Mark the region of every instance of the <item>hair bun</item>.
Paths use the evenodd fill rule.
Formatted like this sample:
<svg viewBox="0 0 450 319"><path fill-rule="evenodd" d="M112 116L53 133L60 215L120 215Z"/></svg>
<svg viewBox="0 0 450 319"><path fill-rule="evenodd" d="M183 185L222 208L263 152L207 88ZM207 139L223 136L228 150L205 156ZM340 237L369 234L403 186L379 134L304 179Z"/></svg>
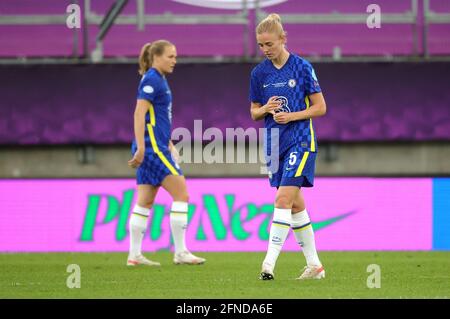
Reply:
<svg viewBox="0 0 450 319"><path fill-rule="evenodd" d="M268 15L268 18L276 21L280 23L281 23L281 18L278 14L274 13L272 13Z"/></svg>

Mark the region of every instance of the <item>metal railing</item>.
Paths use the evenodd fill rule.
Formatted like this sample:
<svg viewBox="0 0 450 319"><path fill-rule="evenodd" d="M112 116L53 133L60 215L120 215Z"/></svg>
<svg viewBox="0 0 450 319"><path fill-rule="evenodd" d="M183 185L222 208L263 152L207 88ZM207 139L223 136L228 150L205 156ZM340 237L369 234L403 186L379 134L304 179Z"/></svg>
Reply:
<svg viewBox="0 0 450 319"><path fill-rule="evenodd" d="M83 1L83 29L73 29L73 58L81 58L82 55L91 61L97 62L103 60L103 51L102 47L103 39L112 24L121 25L136 25L137 30L143 30L148 25L193 25L206 24L229 25L241 25L243 29L243 46L244 58L255 57L256 55L251 45L254 41L253 36L250 31L253 26L254 22L250 14L250 6L255 9L256 24L269 14L260 8L260 0L242 0L242 7L237 13L229 14L175 14L171 13L155 14L146 14L145 9L145 0L136 0L136 14L120 14L120 10L106 23L104 18L108 18L108 14L101 14L93 11L91 7L91 0L72 0L77 4ZM411 56L417 56L422 54L425 58L429 57L428 29L430 24L450 24L450 13L436 13L430 9L430 0L423 0L424 5L423 12L418 9L418 0L411 0L411 6L407 11L399 13L382 13L382 24L404 24L411 25L413 37L413 47ZM354 24L367 23L367 13L358 14L354 13L333 12L328 14L294 13L282 13L283 23L288 24ZM0 26L5 25L60 25L66 23L67 14L47 15L0 15ZM94 25L101 26L106 24L105 30L96 35L96 48L89 53L89 36L88 27ZM421 30L423 38L421 52L419 50L419 34ZM84 52L80 56L79 49L79 42L83 41ZM423 23L422 30L419 29L419 19L423 13Z"/></svg>
<svg viewBox="0 0 450 319"><path fill-rule="evenodd" d="M139 30L143 30L146 25L174 25L172 24L183 25L216 24L221 25L243 25L244 55L247 58L250 54L248 42L249 32L249 17L248 0L242 0L241 10L234 14L208 14L194 15L165 13L163 14L145 14L145 0L137 0L137 11L135 15L119 15L114 21L115 24L122 25L136 25ZM103 15L95 13L91 11L90 0L84 0L84 12L87 25L100 25L104 19ZM96 48L91 55L94 61L98 61L102 59L103 54L102 49L102 38L96 37ZM85 48L88 42L86 34L85 39Z"/></svg>
<svg viewBox="0 0 450 319"><path fill-rule="evenodd" d="M365 13L358 14L352 13L341 13L336 11L328 14L298 13L283 13L282 17L283 21L283 24L366 24L367 18L367 14ZM413 56L418 54L418 10L418 0L411 0L411 9L402 13L382 13L382 24L411 24L413 31ZM258 23L269 14L257 6L256 9L256 15ZM259 1L256 2L258 5Z"/></svg>
<svg viewBox="0 0 450 319"><path fill-rule="evenodd" d="M424 5L423 40L423 50L425 58L429 58L428 35L428 29L430 24L450 24L450 13L436 13L430 9L430 0L424 0Z"/></svg>

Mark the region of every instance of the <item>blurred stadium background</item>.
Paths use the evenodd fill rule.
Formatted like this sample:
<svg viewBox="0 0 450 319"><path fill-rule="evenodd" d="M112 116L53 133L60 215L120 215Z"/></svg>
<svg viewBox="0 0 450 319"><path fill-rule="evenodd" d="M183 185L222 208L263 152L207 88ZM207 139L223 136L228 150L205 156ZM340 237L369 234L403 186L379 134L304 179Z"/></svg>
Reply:
<svg viewBox="0 0 450 319"><path fill-rule="evenodd" d="M133 113L138 82L137 57L143 44L162 38L170 40L178 47L178 66L168 79L174 96L173 128L187 128L192 134L192 160L208 143L200 138L207 128L219 128L225 136L226 128L261 128L263 123L252 122L249 111L248 92L250 69L262 59L256 46L254 31L256 24L270 12L279 13L288 33L288 49L313 62L328 106L327 116L314 120L319 146L315 187L304 191L316 232L317 248L322 251L444 251L441 266L449 267L450 228L450 2L446 0L346 0L342 1L324 0L228 0L70 0L5 0L0 5L0 253L97 252L128 252L127 218L135 199L134 171L127 167L133 135ZM182 163L190 191L191 203L188 243L194 252L265 252L275 193L260 170L263 163L207 163ZM167 213L171 200L162 190L157 199L149 229L144 240L144 250L151 252L171 250L171 243ZM68 28L66 8L73 3L81 7L81 28ZM375 2L381 9L381 28L367 28L368 6ZM258 150L251 137L235 146L235 153L246 152L248 158ZM296 245L291 234L283 248L296 251ZM203 120L200 135L194 133L194 120ZM448 284L436 293L449 297ZM7 289L2 289L2 297L18 296ZM4 268L10 259L2 254Z"/></svg>

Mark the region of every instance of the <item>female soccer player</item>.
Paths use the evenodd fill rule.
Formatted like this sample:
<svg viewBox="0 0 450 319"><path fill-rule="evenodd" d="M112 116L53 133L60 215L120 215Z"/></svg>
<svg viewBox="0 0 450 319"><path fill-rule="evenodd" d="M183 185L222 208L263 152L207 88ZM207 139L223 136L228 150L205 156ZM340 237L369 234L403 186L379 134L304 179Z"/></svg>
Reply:
<svg viewBox="0 0 450 319"><path fill-rule="evenodd" d="M297 241L302 248L307 264L303 272L297 279L319 279L325 277L325 272L316 252L314 235L300 187L313 187L315 163L317 151L317 143L311 119L326 114L326 105L314 70L309 62L295 54L289 53L285 47L287 37L278 14L271 14L260 22L256 29L256 35L258 46L267 58L252 70L250 85L251 116L254 121L264 119L266 131L266 143L267 153L273 159L276 154L270 154L270 149L278 149L278 170L269 167L270 186L277 188L273 220L270 230L270 236L267 254L263 262L260 280L274 280L274 270L276 262L290 228L292 227ZM274 129L278 132L276 141L271 138Z"/></svg>
<svg viewBox="0 0 450 319"><path fill-rule="evenodd" d="M176 47L167 40L159 40L152 43L148 43L143 46L139 59L139 72L142 76L138 90L136 108L134 114L134 127L135 139L132 145L133 158L128 161L128 165L137 169L138 198L129 221L130 231L130 251L126 265L133 266L140 264L159 267L160 263L149 260L142 255L141 250L142 240L147 227L148 216L159 188L161 186L170 194L173 200L170 216L170 225L175 248L174 264L201 264L205 262L204 258L197 257L190 253L186 247L185 239L188 217L188 194L185 179L177 162L179 155L171 140L172 102L171 91L165 77L173 72L176 62Z"/></svg>

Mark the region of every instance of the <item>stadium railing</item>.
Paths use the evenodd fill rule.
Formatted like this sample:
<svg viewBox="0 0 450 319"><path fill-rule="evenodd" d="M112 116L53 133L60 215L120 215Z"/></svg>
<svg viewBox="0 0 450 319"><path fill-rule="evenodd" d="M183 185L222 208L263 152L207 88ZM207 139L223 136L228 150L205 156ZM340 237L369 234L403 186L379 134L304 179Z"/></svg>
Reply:
<svg viewBox="0 0 450 319"><path fill-rule="evenodd" d="M144 0L136 0L112 21L118 27L136 26L138 31L144 30L146 26L162 26L170 28L176 26L203 26L195 31L190 30L182 37L200 37L203 30L215 30L214 26L220 27L235 26L243 27L237 34L242 38L237 41L228 40L230 46L243 46L224 54L243 59L251 57L255 58L257 54L251 30L257 22L268 14L261 7L262 0L242 0L241 8L225 14L220 10L212 10L189 7L190 13L170 12L173 8L179 9L180 4L172 1L148 3ZM430 0L424 0L424 7L419 6L419 0L410 0L410 8L404 6L409 2L383 4L382 23L389 25L411 25L411 33L406 36L412 37L412 50L406 43L403 49L396 51L388 47L384 50L375 53L375 55L395 55L399 52L408 56L421 56L428 57L433 55L428 46L429 34L429 26L433 24L450 24L450 13L436 12L430 9ZM72 54L68 56L66 51L62 57L85 58L89 61L100 61L104 58L103 39L98 37L98 27L103 25L108 13L100 13L99 6L95 7L90 0L72 1L79 4L82 9L85 28L81 31L73 30L73 47ZM334 10L330 13L313 13L307 12L296 2L287 2L271 7L270 11L282 8L287 8L288 12L282 13L283 21L286 25L359 25L367 21L367 13L348 13ZM8 26L43 26L47 25L60 26L66 24L67 14L51 14L0 14L0 28ZM123 38L124 32L106 36L120 37L120 41L115 40L113 49L109 48L105 55L114 58L121 58L126 61L131 56L135 59L135 45L142 42L141 35L131 32L127 29L130 38ZM328 52L328 48L321 51L318 55L334 54L338 59L341 54L337 45L337 50ZM207 52L203 58L210 58L223 48ZM130 42L135 37L133 49L126 51L123 47L131 47ZM402 32L398 32L392 35L392 39L405 40L398 38ZM316 7L323 11L327 6L324 2ZM149 7L153 12L162 11L162 13L150 14L146 12ZM158 32L153 27L151 36L158 36ZM191 56L195 56L199 52L190 50ZM369 56L367 52L361 50L361 56ZM96 40L93 47L90 41L94 36ZM308 48L302 51L308 56ZM342 52L343 56L349 56L348 52ZM0 56L5 56L0 49ZM361 4L354 2L355 7ZM360 48L365 46L361 41ZM326 38L319 41L327 42ZM121 50L116 49L122 44ZM210 43L212 47L218 44ZM61 57L60 53L53 55ZM103 5L103 11L107 11ZM395 9L395 13L389 12ZM210 36L214 37L214 31ZM122 0L126 5L127 1Z"/></svg>

